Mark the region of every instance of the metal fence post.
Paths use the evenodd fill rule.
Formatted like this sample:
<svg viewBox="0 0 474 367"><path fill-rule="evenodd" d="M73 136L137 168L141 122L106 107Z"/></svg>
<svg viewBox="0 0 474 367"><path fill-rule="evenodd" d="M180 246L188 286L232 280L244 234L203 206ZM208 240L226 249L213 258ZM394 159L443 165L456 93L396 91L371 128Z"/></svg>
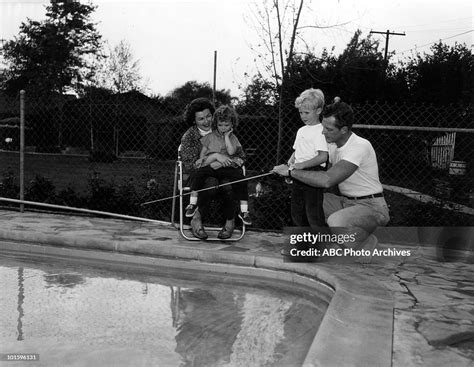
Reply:
<svg viewBox="0 0 474 367"><path fill-rule="evenodd" d="M24 109L25 105L25 91L21 89L20 94L20 153L20 174L19 172L20 178L20 200L24 202L24 157L25 141L24 137L25 125L25 113ZM24 211L24 205L22 202L20 205L20 212L23 213Z"/></svg>

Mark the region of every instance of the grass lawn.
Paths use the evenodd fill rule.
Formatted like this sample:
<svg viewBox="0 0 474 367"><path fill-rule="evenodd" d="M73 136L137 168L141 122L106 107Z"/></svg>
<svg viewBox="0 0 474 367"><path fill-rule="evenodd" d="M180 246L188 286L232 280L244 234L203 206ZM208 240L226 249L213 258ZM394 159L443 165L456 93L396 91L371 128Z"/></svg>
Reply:
<svg viewBox="0 0 474 367"><path fill-rule="evenodd" d="M388 226L422 226L426 227L449 226L474 226L474 216L452 210L444 209L439 206L421 202L401 194L385 190L384 194L390 211L390 221Z"/></svg>
<svg viewBox="0 0 474 367"><path fill-rule="evenodd" d="M145 189L147 181L153 178L163 184L172 183L174 171L174 161L160 161L152 159L132 158L123 158L110 163L89 162L88 156L25 153L25 178L26 186L37 174L51 180L57 191L65 189L69 187L78 192L85 192L88 187L88 180L94 176L117 185L133 180L135 187ZM4 174L10 170L14 173L15 177L19 178L19 152L0 152L0 173Z"/></svg>

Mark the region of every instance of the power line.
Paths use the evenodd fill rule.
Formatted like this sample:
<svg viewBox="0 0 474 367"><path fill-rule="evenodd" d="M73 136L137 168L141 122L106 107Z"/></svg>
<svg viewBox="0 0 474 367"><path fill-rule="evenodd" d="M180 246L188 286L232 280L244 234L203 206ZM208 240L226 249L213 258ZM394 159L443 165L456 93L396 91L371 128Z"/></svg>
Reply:
<svg viewBox="0 0 474 367"><path fill-rule="evenodd" d="M438 32L436 33L445 32L451 32L449 33L458 32L463 30L467 27L463 26L458 26L460 27L452 28L447 28L443 29L439 28L426 29L418 30L414 30L408 29L407 32L412 33L431 33Z"/></svg>
<svg viewBox="0 0 474 367"><path fill-rule="evenodd" d="M415 50L426 46L431 45L438 42L454 38L465 34L473 32L474 30L470 30L458 34L434 41L418 46L415 45L415 47L402 51L398 54L402 54L406 52Z"/></svg>
<svg viewBox="0 0 474 367"><path fill-rule="evenodd" d="M462 20L473 19L474 17L470 17L458 18L454 19L441 21L429 23L419 24L412 24L402 25L398 25L398 27L423 27L428 26L441 24L446 23L458 22Z"/></svg>

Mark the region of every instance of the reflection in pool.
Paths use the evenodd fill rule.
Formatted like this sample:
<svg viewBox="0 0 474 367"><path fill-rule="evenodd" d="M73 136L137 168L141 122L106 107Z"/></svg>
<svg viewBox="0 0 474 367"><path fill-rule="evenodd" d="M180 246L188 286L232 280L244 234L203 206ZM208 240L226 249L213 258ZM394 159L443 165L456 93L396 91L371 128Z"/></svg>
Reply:
<svg viewBox="0 0 474 367"><path fill-rule="evenodd" d="M140 274L60 262L37 262L27 259L0 257L0 281L3 289L0 295L0 353L39 353L41 360L34 365L121 366L230 366L301 365L318 328L328 303L303 291L290 291L280 287L277 280L272 283L254 280L248 285L250 279L197 273L191 274L178 270L172 274L163 270L158 275Z"/></svg>

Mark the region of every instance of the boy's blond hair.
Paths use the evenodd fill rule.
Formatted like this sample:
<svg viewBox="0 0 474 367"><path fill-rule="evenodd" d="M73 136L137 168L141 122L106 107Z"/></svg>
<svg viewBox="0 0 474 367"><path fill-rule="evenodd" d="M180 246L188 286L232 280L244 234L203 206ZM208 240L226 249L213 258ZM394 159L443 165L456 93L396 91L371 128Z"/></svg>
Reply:
<svg viewBox="0 0 474 367"><path fill-rule="evenodd" d="M295 103L295 108L299 108L304 105L309 107L315 110L318 108L323 108L325 103L325 99L324 94L320 89L315 89L311 88L306 90L301 93L299 97L296 98Z"/></svg>

